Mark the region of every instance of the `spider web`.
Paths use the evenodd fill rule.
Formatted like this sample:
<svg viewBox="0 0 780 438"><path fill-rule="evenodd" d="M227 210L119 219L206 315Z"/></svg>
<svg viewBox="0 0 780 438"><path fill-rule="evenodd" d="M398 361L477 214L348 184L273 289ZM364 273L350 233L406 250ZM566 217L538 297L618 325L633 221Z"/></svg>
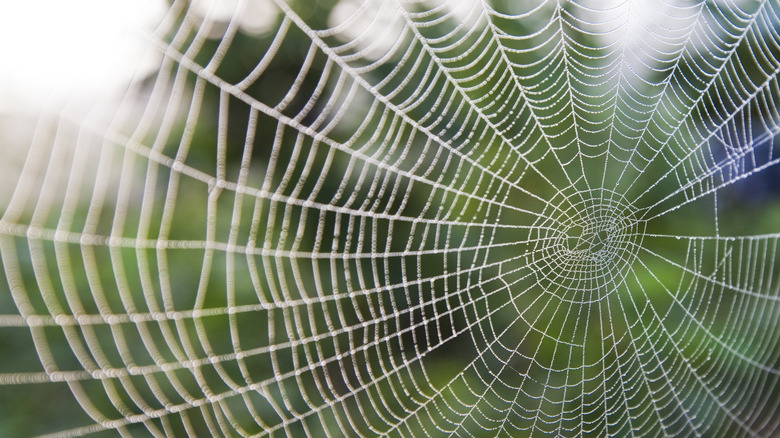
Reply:
<svg viewBox="0 0 780 438"><path fill-rule="evenodd" d="M343 1L331 4L274 0L200 4L176 0L154 30L136 29L160 67L150 76L138 75L117 104L43 112L37 121L21 171L9 189L0 221L0 252L2 259L0 393L18 403L34 402L36 424L25 430L53 435L213 436L775 436L780 426L780 268L777 218L780 43L778 1L657 2L651 1Z"/></svg>

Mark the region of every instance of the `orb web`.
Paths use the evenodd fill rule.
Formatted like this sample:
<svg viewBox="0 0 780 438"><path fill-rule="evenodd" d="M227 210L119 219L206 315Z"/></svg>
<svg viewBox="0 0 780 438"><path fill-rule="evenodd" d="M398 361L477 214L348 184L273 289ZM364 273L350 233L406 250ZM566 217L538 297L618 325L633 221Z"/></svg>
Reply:
<svg viewBox="0 0 780 438"><path fill-rule="evenodd" d="M15 167L0 200L0 434L68 436L483 436L775 436L779 427L780 315L778 101L780 97L780 4L776 0L715 2L390 0L310 2L278 0L176 1L155 26L133 29L148 54L131 83L117 95L84 105L53 103L31 121L29 133L13 139Z"/></svg>

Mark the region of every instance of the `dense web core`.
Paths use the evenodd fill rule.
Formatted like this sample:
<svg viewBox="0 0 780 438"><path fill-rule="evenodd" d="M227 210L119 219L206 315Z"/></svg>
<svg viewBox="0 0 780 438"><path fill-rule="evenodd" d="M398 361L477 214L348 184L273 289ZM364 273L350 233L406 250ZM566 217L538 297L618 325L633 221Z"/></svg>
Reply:
<svg viewBox="0 0 780 438"><path fill-rule="evenodd" d="M775 146L780 124L780 3L776 0L661 1L649 0L470 1L433 0L189 2L174 0L155 29L135 29L159 67L151 75L138 74L115 105L43 111L26 143L26 158L0 212L0 393L6 401L0 427L10 428L26 406L33 411L20 433L78 436L91 433L132 436L777 436L780 431L780 148Z"/></svg>

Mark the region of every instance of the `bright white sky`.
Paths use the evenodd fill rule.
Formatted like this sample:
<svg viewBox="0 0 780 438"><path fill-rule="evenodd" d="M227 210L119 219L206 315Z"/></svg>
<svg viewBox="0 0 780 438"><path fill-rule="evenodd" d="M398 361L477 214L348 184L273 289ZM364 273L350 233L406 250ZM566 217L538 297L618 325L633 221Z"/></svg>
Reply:
<svg viewBox="0 0 780 438"><path fill-rule="evenodd" d="M0 105L0 113L18 113L39 107L43 102L56 105L65 101L91 100L97 95L105 95L122 90L135 74L149 74L159 62L159 50L146 50L148 46L142 36L160 22L168 7L166 0L6 0L0 3ZM267 32L276 20L276 9L270 0L200 0L194 2L195 16L202 20L226 22L233 17L240 19L241 31L256 34Z"/></svg>
<svg viewBox="0 0 780 438"><path fill-rule="evenodd" d="M126 84L138 67L144 68L145 45L135 28L150 28L159 22L165 10L165 2L161 0L33 0L9 1L0 4L0 108L0 112L17 112L36 107L43 102L49 103L109 93ZM150 63L145 68L154 68Z"/></svg>

